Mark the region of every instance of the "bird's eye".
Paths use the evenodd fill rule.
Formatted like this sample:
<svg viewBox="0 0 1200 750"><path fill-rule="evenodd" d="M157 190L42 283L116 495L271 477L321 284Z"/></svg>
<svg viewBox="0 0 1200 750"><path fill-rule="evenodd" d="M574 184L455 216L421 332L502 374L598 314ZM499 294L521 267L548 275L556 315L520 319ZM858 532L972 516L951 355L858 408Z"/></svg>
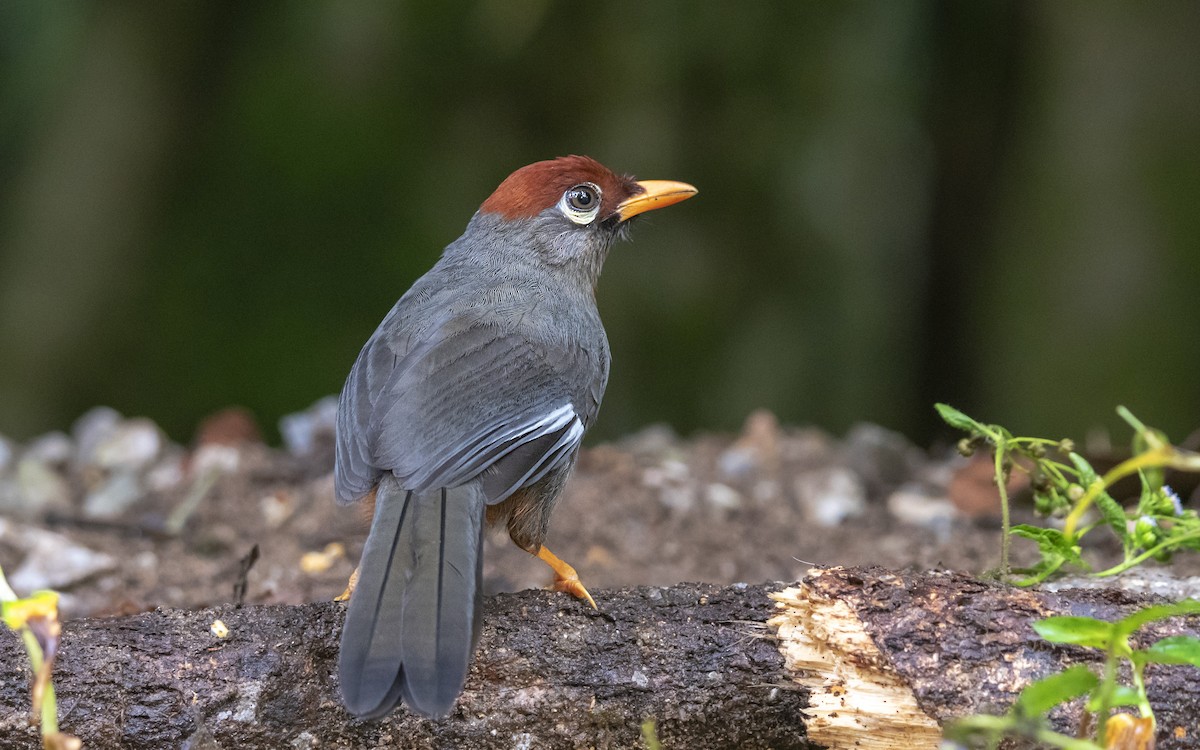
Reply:
<svg viewBox="0 0 1200 750"><path fill-rule="evenodd" d="M594 192L589 187L581 186L570 191L568 195L568 202L571 208L580 211L588 211L591 207L596 199Z"/></svg>
<svg viewBox="0 0 1200 750"><path fill-rule="evenodd" d="M571 188L564 193L559 204L560 209L565 216L573 222L580 225L587 224L594 220L599 210L601 201L599 188L592 183L584 183Z"/></svg>

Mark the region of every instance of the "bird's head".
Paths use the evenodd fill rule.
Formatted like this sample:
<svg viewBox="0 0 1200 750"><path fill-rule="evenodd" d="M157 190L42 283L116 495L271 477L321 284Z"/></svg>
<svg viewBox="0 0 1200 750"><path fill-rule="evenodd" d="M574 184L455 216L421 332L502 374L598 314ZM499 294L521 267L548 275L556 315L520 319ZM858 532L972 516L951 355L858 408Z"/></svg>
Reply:
<svg viewBox="0 0 1200 750"><path fill-rule="evenodd" d="M552 266L576 269L594 285L607 252L614 240L623 235L630 219L645 212L678 203L696 194L696 187L680 182L651 180L643 181L617 174L590 157L568 156L531 164L517 170L507 177L481 206L476 219L503 233L507 242L520 245L523 250L535 252L542 261Z"/></svg>

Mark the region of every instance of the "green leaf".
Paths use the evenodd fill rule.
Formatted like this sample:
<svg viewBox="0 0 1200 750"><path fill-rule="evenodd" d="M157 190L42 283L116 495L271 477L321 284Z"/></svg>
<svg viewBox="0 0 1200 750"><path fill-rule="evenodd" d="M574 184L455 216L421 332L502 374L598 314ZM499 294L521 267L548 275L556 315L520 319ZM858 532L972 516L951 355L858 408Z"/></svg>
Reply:
<svg viewBox="0 0 1200 750"><path fill-rule="evenodd" d="M1146 428L1135 433L1132 440L1132 449L1135 454L1141 454L1170 443L1169 439L1164 432L1156 428Z"/></svg>
<svg viewBox="0 0 1200 750"><path fill-rule="evenodd" d="M960 411L944 403L936 403L935 408L943 420L952 427L971 433L987 433L985 426L971 418Z"/></svg>
<svg viewBox="0 0 1200 750"><path fill-rule="evenodd" d="M0 618L12 631L17 631L26 626L29 621L38 619L47 620L53 620L58 618L58 612L57 607L59 596L56 592L48 590L40 590L23 599L0 602Z"/></svg>
<svg viewBox="0 0 1200 750"><path fill-rule="evenodd" d="M1093 690L1099 683L1099 678L1085 665L1076 665L1060 673L1054 674L1036 681L1024 688L1018 697L1016 704L1025 716L1035 716L1043 714L1059 704L1072 700Z"/></svg>
<svg viewBox="0 0 1200 750"><path fill-rule="evenodd" d="M1164 605L1156 605L1144 608L1124 618L1116 623L1116 631L1120 637L1127 636L1146 624L1155 621L1181 615L1200 614L1200 601L1189 599L1172 604Z"/></svg>
<svg viewBox="0 0 1200 750"><path fill-rule="evenodd" d="M1164 475L1160 467L1156 470L1138 469L1138 475L1141 486L1138 508L1139 513L1174 516L1174 508L1170 500L1165 497L1162 492Z"/></svg>
<svg viewBox="0 0 1200 750"><path fill-rule="evenodd" d="M1074 452L1068 454L1078 474L1078 483L1086 489L1093 483L1100 478L1088 461L1079 454Z"/></svg>
<svg viewBox="0 0 1200 750"><path fill-rule="evenodd" d="M1124 508L1105 491L1101 491L1095 498L1096 505L1100 510L1107 524L1126 547L1132 545L1131 534L1126 523L1127 517Z"/></svg>
<svg viewBox="0 0 1200 750"><path fill-rule="evenodd" d="M1196 550L1200 550L1200 526L1193 517L1186 516L1181 519L1175 519L1170 535L1171 541L1181 548ZM1184 513L1195 513L1190 510Z"/></svg>
<svg viewBox="0 0 1200 750"><path fill-rule="evenodd" d="M1104 649L1108 648L1116 632L1114 624L1093 618L1080 616L1054 616L1033 623L1034 630L1043 638L1051 642L1077 645Z"/></svg>
<svg viewBox="0 0 1200 750"><path fill-rule="evenodd" d="M1044 558L1057 557L1077 565L1087 567L1080 555L1081 549L1059 530L1026 524L1019 524L1009 529L1012 535L1032 540L1036 542Z"/></svg>
<svg viewBox="0 0 1200 750"><path fill-rule="evenodd" d="M1110 707L1133 706L1141 706L1143 698L1136 689L1130 686L1118 684L1114 686L1108 699L1108 703ZM1099 710L1102 702L1100 694L1094 694L1086 704L1086 710L1094 712Z"/></svg>
<svg viewBox="0 0 1200 750"><path fill-rule="evenodd" d="M1146 649L1136 652L1137 657L1146 662L1165 664L1190 664L1200 668L1200 638L1185 635L1164 637Z"/></svg>
<svg viewBox="0 0 1200 750"><path fill-rule="evenodd" d="M1019 524L1014 526L1010 530L1011 534L1039 542L1051 539L1055 530L1029 524ZM1062 536L1060 532L1059 536Z"/></svg>
<svg viewBox="0 0 1200 750"><path fill-rule="evenodd" d="M1151 466L1138 471L1140 480L1144 489L1155 491L1161 489L1164 483L1165 477L1164 469L1160 466ZM1166 442L1165 434L1162 441Z"/></svg>

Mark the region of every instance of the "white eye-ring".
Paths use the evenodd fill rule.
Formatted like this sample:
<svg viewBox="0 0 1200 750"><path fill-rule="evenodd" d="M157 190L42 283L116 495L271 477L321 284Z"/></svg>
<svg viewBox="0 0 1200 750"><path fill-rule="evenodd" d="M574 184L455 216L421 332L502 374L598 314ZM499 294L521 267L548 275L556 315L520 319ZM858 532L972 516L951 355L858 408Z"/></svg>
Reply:
<svg viewBox="0 0 1200 750"><path fill-rule="evenodd" d="M601 204L601 192L598 186L592 183L582 183L567 190L561 198L558 204L559 210L571 221L576 224L585 225L593 221L599 212Z"/></svg>

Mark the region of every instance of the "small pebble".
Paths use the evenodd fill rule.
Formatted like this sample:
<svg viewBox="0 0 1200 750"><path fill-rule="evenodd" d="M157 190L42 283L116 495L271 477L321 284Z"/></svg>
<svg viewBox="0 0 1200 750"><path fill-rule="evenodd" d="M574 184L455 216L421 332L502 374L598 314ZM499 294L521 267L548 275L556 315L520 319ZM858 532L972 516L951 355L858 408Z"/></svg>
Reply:
<svg viewBox="0 0 1200 750"><path fill-rule="evenodd" d="M747 448L734 446L722 453L717 460L717 468L721 475L726 478L736 480L749 475L757 469L758 464L754 452Z"/></svg>
<svg viewBox="0 0 1200 750"><path fill-rule="evenodd" d="M661 467L667 480L678 482L686 481L690 475L690 470L687 463L677 460L669 459L662 462Z"/></svg>
<svg viewBox="0 0 1200 750"><path fill-rule="evenodd" d="M0 519L0 538L4 543L25 553L25 557L9 577L10 584L19 592L27 593L42 589L60 589L68 587L100 573L111 571L116 568L116 560L109 555L92 550L76 543L66 536L27 525L21 525Z"/></svg>
<svg viewBox="0 0 1200 750"><path fill-rule="evenodd" d="M260 498L259 505L262 514L268 528L277 529L292 516L295 510L295 503L292 493L284 490L279 490Z"/></svg>
<svg viewBox="0 0 1200 750"><path fill-rule="evenodd" d="M320 740L309 731L303 731L290 741L289 746L295 750L311 750L320 746Z"/></svg>
<svg viewBox="0 0 1200 750"><path fill-rule="evenodd" d="M192 455L191 468L193 475L198 476L211 471L220 474L228 474L236 471L240 462L240 451L235 447L213 443L200 446Z"/></svg>
<svg viewBox="0 0 1200 750"><path fill-rule="evenodd" d="M851 428L843 442L842 455L847 466L857 474L865 485L877 497L911 479L928 462L925 453L914 445L902 434L874 424L860 423Z"/></svg>
<svg viewBox="0 0 1200 750"><path fill-rule="evenodd" d="M662 505L674 511L681 512L686 512L692 509L695 504L695 493L692 487L686 486L670 486L663 489L659 494L659 500Z"/></svg>
<svg viewBox="0 0 1200 750"><path fill-rule="evenodd" d="M123 422L100 440L93 450L90 463L111 471L140 471L157 459L164 447L165 439L155 423L145 418L135 418Z"/></svg>
<svg viewBox="0 0 1200 750"><path fill-rule="evenodd" d="M291 454L304 456L312 453L322 440L332 441L336 433L337 396L328 396L317 401L306 410L284 416L280 419L279 428L285 446Z"/></svg>
<svg viewBox="0 0 1200 750"><path fill-rule="evenodd" d="M889 495L886 503L889 513L902 523L929 528L940 531L948 531L954 520L960 515L954 503L943 494L934 494L923 486L914 484L905 484Z"/></svg>
<svg viewBox="0 0 1200 750"><path fill-rule="evenodd" d="M76 454L78 463L82 465L90 464L96 447L106 438L114 432L123 420L122 415L114 409L106 406L98 406L89 410L75 420L71 428L71 435L75 443L77 450Z"/></svg>
<svg viewBox="0 0 1200 750"><path fill-rule="evenodd" d="M708 504L715 508L726 510L739 509L742 505L742 499L740 493L726 485L718 483L708 484L706 489L705 498Z"/></svg>
<svg viewBox="0 0 1200 750"><path fill-rule="evenodd" d="M843 467L831 467L803 473L796 478L794 486L797 497L808 519L821 526L830 527L839 525L848 519L863 515L867 508L865 487L856 474Z"/></svg>
<svg viewBox="0 0 1200 750"><path fill-rule="evenodd" d="M309 575L315 575L325 572L331 568L334 563L345 557L345 547L341 543L331 542L321 552L310 551L301 556L300 567L303 572Z"/></svg>
<svg viewBox="0 0 1200 750"><path fill-rule="evenodd" d="M83 516L93 519L113 519L120 516L144 495L136 474L131 469L125 469L111 475L101 484L87 495L83 507Z"/></svg>
<svg viewBox="0 0 1200 750"><path fill-rule="evenodd" d="M143 480L147 489L157 492L164 492L176 488L183 482L185 474L182 457L177 453L161 460L145 473Z"/></svg>
<svg viewBox="0 0 1200 750"><path fill-rule="evenodd" d="M678 453L679 439L673 429L663 424L652 424L618 441L618 447L640 457L651 458L661 458Z"/></svg>
<svg viewBox="0 0 1200 750"><path fill-rule="evenodd" d="M72 492L66 480L46 463L35 456L27 454L18 463L16 475L17 502L19 507L13 509L23 514L32 515L43 513L48 510L70 511Z"/></svg>
<svg viewBox="0 0 1200 750"><path fill-rule="evenodd" d="M717 470L725 477L732 480L741 479L757 471L777 471L780 457L780 445L782 434L777 418L769 410L761 409L750 414L745 421L741 434L733 445L717 458Z"/></svg>
<svg viewBox="0 0 1200 750"><path fill-rule="evenodd" d="M56 431L45 434L35 439L27 445L22 457L35 460L50 466L65 466L71 459L74 454L74 447L70 438L64 433Z"/></svg>

